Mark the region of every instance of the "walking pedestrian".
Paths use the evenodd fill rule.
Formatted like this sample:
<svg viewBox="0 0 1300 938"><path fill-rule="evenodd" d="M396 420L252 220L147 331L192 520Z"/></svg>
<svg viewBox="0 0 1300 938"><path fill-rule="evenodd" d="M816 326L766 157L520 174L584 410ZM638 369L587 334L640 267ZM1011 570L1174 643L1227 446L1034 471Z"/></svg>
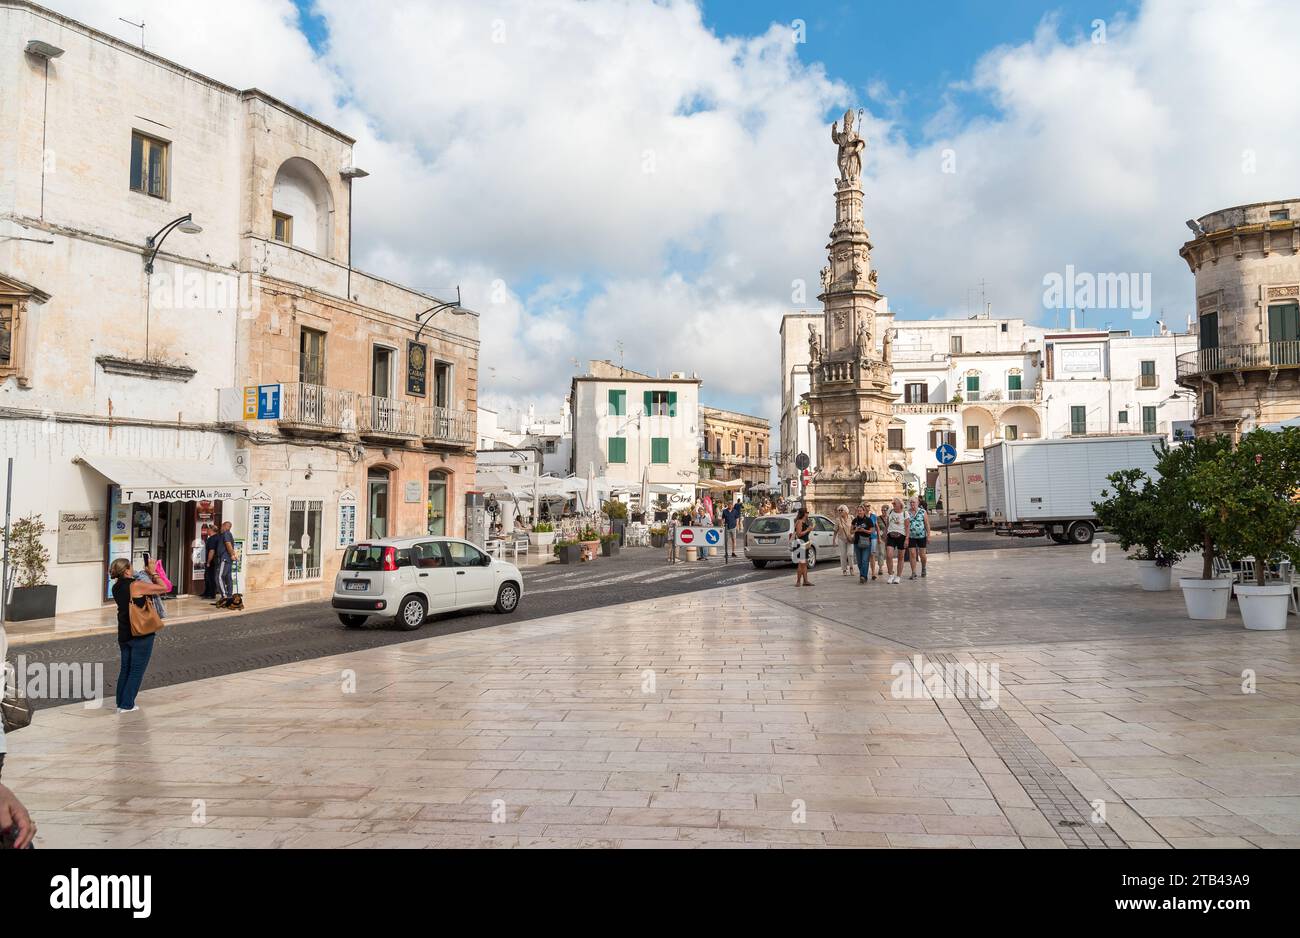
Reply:
<svg viewBox="0 0 1300 938"><path fill-rule="evenodd" d="M839 552L841 575L846 576L850 575L852 564L852 559L856 544L854 529L854 520L849 511L848 506L842 504L837 509L832 542Z"/></svg>
<svg viewBox="0 0 1300 938"><path fill-rule="evenodd" d="M867 508L872 522L871 549L871 557L872 577L873 581L885 574L886 562L886 553L885 549L886 537L883 529L884 521L888 506L883 503L877 513L869 504Z"/></svg>
<svg viewBox="0 0 1300 938"><path fill-rule="evenodd" d="M234 593L233 578L233 568L237 558L237 554L232 529L232 522L227 521L222 524L218 539L217 552L217 581L221 597L219 604L227 607Z"/></svg>
<svg viewBox="0 0 1300 938"><path fill-rule="evenodd" d="M853 546L860 584L868 582L869 577L875 579L871 574L871 566L874 544L874 518L866 504L860 504L852 521L853 537Z"/></svg>
<svg viewBox="0 0 1300 938"><path fill-rule="evenodd" d="M110 576L113 581L112 594L117 606L118 641L121 657L121 667L116 686L116 701L118 714L137 711L136 700L152 653L155 635L137 636L132 633L130 618L130 605L134 602L141 605L148 599L166 593L166 587L137 580L129 560L119 557L110 567Z"/></svg>
<svg viewBox="0 0 1300 938"><path fill-rule="evenodd" d="M902 500L895 498L888 510L885 521L886 533L886 558L888 573L887 584L900 584L903 560L907 545L907 519Z"/></svg>
<svg viewBox="0 0 1300 938"><path fill-rule="evenodd" d="M739 499L722 512L725 527L724 548L724 554L729 553L730 559L737 559L736 552L736 546L740 521L743 514L742 504Z"/></svg>
<svg viewBox="0 0 1300 938"><path fill-rule="evenodd" d="M910 510L908 514L908 556L911 573L911 580L917 580L917 562L919 558L921 566L920 578L926 578L927 551L928 539L930 532L930 521L928 511L915 497L910 500Z"/></svg>
<svg viewBox="0 0 1300 938"><path fill-rule="evenodd" d="M792 561L796 566L796 586L812 586L808 578L808 545L812 529L812 523L808 516L807 507L801 507L794 521L793 537L791 543Z"/></svg>

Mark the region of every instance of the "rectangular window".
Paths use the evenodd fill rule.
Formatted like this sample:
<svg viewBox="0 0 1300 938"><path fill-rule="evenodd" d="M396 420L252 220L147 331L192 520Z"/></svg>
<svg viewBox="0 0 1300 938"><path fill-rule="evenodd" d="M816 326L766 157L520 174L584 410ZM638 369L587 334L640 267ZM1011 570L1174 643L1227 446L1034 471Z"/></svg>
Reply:
<svg viewBox="0 0 1300 938"><path fill-rule="evenodd" d="M374 346L372 353L372 371L371 394L377 397L391 397L394 351L391 349L380 346Z"/></svg>
<svg viewBox="0 0 1300 938"><path fill-rule="evenodd" d="M613 437L608 439L608 460L609 464L626 464L627 460L627 440L624 438L615 438Z"/></svg>
<svg viewBox="0 0 1300 938"><path fill-rule="evenodd" d="M131 166L130 189L160 199L166 199L168 195L168 181L169 143L133 131L131 149Z"/></svg>
<svg viewBox="0 0 1300 938"><path fill-rule="evenodd" d="M1283 209L1281 210L1274 210L1270 211L1270 221L1288 221L1290 218L1289 210Z"/></svg>
<svg viewBox="0 0 1300 938"><path fill-rule="evenodd" d="M1074 435L1082 435L1086 434L1087 430L1086 407L1082 406L1071 406L1071 433Z"/></svg>
<svg viewBox="0 0 1300 938"><path fill-rule="evenodd" d="M1007 377L1008 391L1018 391L1022 390L1022 376L1017 374L1012 374Z"/></svg>
<svg viewBox="0 0 1300 938"><path fill-rule="evenodd" d="M904 387L904 403L911 404L917 404L928 403L928 384L921 382L915 383L907 383Z"/></svg>
<svg viewBox="0 0 1300 938"><path fill-rule="evenodd" d="M325 344L326 334L313 329L303 328L300 335L300 374L299 379L302 383L321 386L325 385Z"/></svg>
<svg viewBox="0 0 1300 938"><path fill-rule="evenodd" d="M962 337L958 335L950 336L950 354L961 354L963 350Z"/></svg>
<svg viewBox="0 0 1300 938"><path fill-rule="evenodd" d="M730 455L734 456L737 455L737 442L734 436L730 440Z"/></svg>
<svg viewBox="0 0 1300 938"><path fill-rule="evenodd" d="M903 428L888 428L887 437L888 448L893 451L901 451L904 447Z"/></svg>
<svg viewBox="0 0 1300 938"><path fill-rule="evenodd" d="M647 414L651 416L660 416L675 417L677 408L677 391L645 391L645 409Z"/></svg>
<svg viewBox="0 0 1300 938"><path fill-rule="evenodd" d="M945 433L941 430L931 430L928 434L927 448L934 451L945 444Z"/></svg>
<svg viewBox="0 0 1300 938"><path fill-rule="evenodd" d="M981 432L978 426L972 425L966 427L966 449L971 450L981 448Z"/></svg>
<svg viewBox="0 0 1300 938"><path fill-rule="evenodd" d="M292 500L290 504L287 558L287 581L315 580L321 578L321 523L323 512L323 502L319 500Z"/></svg>
<svg viewBox="0 0 1300 938"><path fill-rule="evenodd" d="M1218 312L1201 314L1198 318L1199 345L1200 349L1218 349Z"/></svg>
<svg viewBox="0 0 1300 938"><path fill-rule="evenodd" d="M626 390L614 390L612 389L608 391L608 403L610 416L627 416L627 394Z"/></svg>
<svg viewBox="0 0 1300 938"><path fill-rule="evenodd" d="M16 357L16 344L15 340L16 326L16 305L5 303L0 305L0 368L12 368Z"/></svg>
<svg viewBox="0 0 1300 938"><path fill-rule="evenodd" d="M1155 360L1145 360L1140 362L1140 373L1138 385L1139 389L1155 389L1158 385L1158 380L1155 372L1156 364Z"/></svg>
<svg viewBox="0 0 1300 938"><path fill-rule="evenodd" d="M1118 412L1118 423L1121 425L1128 425L1128 410L1122 410Z"/></svg>
<svg viewBox="0 0 1300 938"><path fill-rule="evenodd" d="M651 443L651 463L659 465L665 465L669 463L669 438L652 438Z"/></svg>
<svg viewBox="0 0 1300 938"><path fill-rule="evenodd" d="M291 245L293 242L293 221L292 216L279 212L273 212L273 223L274 231L273 236L276 241Z"/></svg>
<svg viewBox="0 0 1300 938"><path fill-rule="evenodd" d="M1015 441L1019 439L1018 432L1018 426L1014 425L1004 425L1004 438L1009 441Z"/></svg>
<svg viewBox="0 0 1300 938"><path fill-rule="evenodd" d="M1157 433L1157 408L1154 406L1144 406L1142 409L1142 415L1143 433L1148 434L1153 434Z"/></svg>
<svg viewBox="0 0 1300 938"><path fill-rule="evenodd" d="M1202 395L1202 416L1214 416L1216 412L1215 407L1215 398L1213 389L1206 387Z"/></svg>
<svg viewBox="0 0 1300 938"><path fill-rule="evenodd" d="M744 456L746 459L750 458L751 452L751 446L750 441L746 440L744 444Z"/></svg>

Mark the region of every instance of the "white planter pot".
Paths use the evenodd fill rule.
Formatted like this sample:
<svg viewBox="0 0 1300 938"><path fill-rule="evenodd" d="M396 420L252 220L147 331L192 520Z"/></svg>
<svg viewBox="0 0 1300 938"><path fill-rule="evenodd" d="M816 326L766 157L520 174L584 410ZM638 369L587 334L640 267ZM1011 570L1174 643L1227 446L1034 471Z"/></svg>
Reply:
<svg viewBox="0 0 1300 938"><path fill-rule="evenodd" d="M1289 584L1272 584L1263 586L1242 584L1237 586L1236 590L1245 626L1248 630L1282 630L1286 629L1291 589Z"/></svg>
<svg viewBox="0 0 1300 938"><path fill-rule="evenodd" d="M529 532L529 538L530 544L535 547L541 549L546 549L552 547L556 538L556 532Z"/></svg>
<svg viewBox="0 0 1300 938"><path fill-rule="evenodd" d="M1155 561L1135 560L1131 562L1137 567L1139 582L1143 591L1169 591L1172 586L1172 567L1166 566L1162 567L1157 565Z"/></svg>
<svg viewBox="0 0 1300 938"><path fill-rule="evenodd" d="M1182 589L1189 618L1196 620L1226 620L1228 606L1232 593L1233 585L1231 580L1226 578L1207 579L1193 578L1182 578L1179 582Z"/></svg>

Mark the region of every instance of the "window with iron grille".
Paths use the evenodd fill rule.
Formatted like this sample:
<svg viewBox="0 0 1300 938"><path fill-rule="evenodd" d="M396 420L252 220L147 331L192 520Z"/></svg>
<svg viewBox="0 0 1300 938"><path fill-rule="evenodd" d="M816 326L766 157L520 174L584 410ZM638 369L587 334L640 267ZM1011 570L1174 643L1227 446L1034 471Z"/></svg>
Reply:
<svg viewBox="0 0 1300 938"><path fill-rule="evenodd" d="M287 558L286 581L297 582L319 579L321 575L321 527L323 511L323 501L296 499L290 501Z"/></svg>

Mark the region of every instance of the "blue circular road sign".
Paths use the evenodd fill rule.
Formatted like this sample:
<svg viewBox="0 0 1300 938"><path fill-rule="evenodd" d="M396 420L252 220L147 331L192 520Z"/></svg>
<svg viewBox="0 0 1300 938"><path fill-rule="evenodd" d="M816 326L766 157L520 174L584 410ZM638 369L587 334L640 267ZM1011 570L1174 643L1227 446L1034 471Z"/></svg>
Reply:
<svg viewBox="0 0 1300 938"><path fill-rule="evenodd" d="M936 451L936 459L942 465L949 465L954 463L957 459L957 453L955 447L950 444L942 444Z"/></svg>
<svg viewBox="0 0 1300 938"><path fill-rule="evenodd" d="M715 545L719 543L720 539L720 532L715 529L706 532L705 538L707 543L711 545Z"/></svg>

